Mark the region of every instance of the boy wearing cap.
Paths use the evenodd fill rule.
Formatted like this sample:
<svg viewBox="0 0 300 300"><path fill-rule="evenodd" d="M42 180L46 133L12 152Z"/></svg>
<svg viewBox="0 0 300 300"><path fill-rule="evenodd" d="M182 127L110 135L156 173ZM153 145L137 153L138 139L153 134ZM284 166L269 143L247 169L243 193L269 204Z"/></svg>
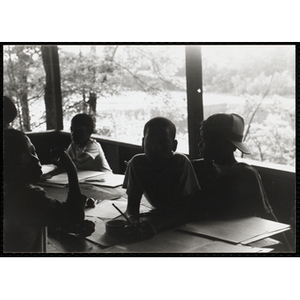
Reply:
<svg viewBox="0 0 300 300"><path fill-rule="evenodd" d="M234 150L239 149L242 153L251 154L247 146L243 141L244 121L242 117L236 114L215 114L203 121L200 131L201 142L199 144L200 153L203 158L192 161L193 166L201 188L201 198L204 199L205 205L204 211L207 217L213 217L226 215L239 216L251 216L269 217L272 212L272 210L267 198L259 173L251 166L247 164L237 162L234 156Z"/></svg>

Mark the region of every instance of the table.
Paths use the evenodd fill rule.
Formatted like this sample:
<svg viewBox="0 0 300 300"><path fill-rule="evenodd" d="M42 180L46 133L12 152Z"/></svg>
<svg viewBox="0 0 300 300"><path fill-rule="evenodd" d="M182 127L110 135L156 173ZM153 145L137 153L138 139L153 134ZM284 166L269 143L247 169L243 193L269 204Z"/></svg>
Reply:
<svg viewBox="0 0 300 300"><path fill-rule="evenodd" d="M103 243L103 236L107 237L105 230L105 222L114 218L123 218L117 210L109 208L111 203L115 203L122 211L125 211L127 198L125 190L120 187L112 188L81 184L82 193L88 197L101 200L100 204L97 204L96 209L86 209L86 218L95 222L96 226L96 231L89 237L84 238L71 234L49 235L48 240L48 253L63 253L92 254L94 253L106 255L123 254L151 254L155 255L166 254L186 254L184 255L199 253L267 253L273 251L279 245L278 241L268 238L250 245L243 245L231 243L183 231L177 227L160 232L150 239L142 240L115 240ZM43 186L48 195L60 201L65 201L68 191L68 187L59 187ZM151 208L150 204L143 198L141 202L143 209L148 210Z"/></svg>

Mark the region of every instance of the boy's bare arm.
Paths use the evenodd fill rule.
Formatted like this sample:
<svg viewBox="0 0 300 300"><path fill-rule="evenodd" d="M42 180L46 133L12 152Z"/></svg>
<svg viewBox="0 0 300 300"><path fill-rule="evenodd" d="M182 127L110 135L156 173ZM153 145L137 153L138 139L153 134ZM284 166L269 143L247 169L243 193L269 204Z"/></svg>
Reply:
<svg viewBox="0 0 300 300"><path fill-rule="evenodd" d="M76 167L74 163L66 151L60 149L56 149L53 154L55 156L58 167L65 169L67 171L69 183L69 187L68 200L67 200L70 204L79 205L84 207L84 202L81 196L81 192L78 180L77 172Z"/></svg>
<svg viewBox="0 0 300 300"><path fill-rule="evenodd" d="M125 213L128 218L133 217L131 216L138 218L139 214L140 203L141 201L141 197L132 196L128 195L128 199L126 212Z"/></svg>

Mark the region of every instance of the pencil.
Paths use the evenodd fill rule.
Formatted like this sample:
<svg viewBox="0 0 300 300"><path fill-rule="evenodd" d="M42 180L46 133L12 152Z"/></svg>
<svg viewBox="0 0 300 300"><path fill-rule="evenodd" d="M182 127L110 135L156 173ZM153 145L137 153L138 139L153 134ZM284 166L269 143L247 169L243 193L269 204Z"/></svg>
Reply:
<svg viewBox="0 0 300 300"><path fill-rule="evenodd" d="M120 213L128 222L132 224L131 220L117 207L113 202L112 204Z"/></svg>

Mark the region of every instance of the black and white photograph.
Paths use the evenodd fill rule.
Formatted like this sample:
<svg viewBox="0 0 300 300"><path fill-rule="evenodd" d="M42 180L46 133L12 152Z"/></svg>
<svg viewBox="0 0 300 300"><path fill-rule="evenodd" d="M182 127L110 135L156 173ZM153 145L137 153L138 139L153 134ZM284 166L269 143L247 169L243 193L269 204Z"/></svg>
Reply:
<svg viewBox="0 0 300 300"><path fill-rule="evenodd" d="M137 255L185 254L296 253L295 160L295 44L220 44L127 44L59 44L3 44L3 108L4 182L3 253L92 254L106 255L113 254Z"/></svg>
<svg viewBox="0 0 300 300"><path fill-rule="evenodd" d="M297 138L299 95L299 17L294 1L192 1L92 1L78 2L60 1L44 2L31 1L3 1L0 34L2 61L0 65L3 91L3 140L1 230L1 298L6 299L81 299L86 298L141 299L298 299L299 243L299 192L297 176Z"/></svg>

